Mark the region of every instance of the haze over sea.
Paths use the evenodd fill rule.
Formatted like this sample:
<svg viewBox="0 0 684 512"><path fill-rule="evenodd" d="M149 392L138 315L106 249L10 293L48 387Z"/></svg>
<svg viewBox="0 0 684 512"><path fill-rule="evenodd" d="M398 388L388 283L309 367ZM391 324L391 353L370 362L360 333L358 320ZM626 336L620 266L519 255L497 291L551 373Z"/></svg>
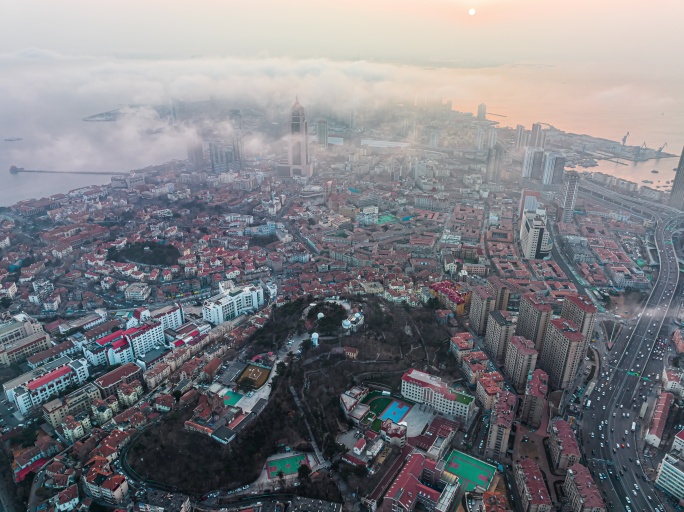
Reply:
<svg viewBox="0 0 684 512"><path fill-rule="evenodd" d="M83 122L83 117L131 103L139 102L141 89L129 69L115 75L125 81L118 89L106 87L106 79L97 76L102 70L84 67L80 82L69 83L48 91L48 86L12 103L4 115L12 118L2 123L1 138L22 137L21 141L0 143L0 206L8 206L20 200L63 192L86 185L109 183L109 176L84 175L26 174L9 175L10 164L29 169L66 170L124 171L185 157L185 133L168 130L155 135L149 132L167 124L146 113L123 118L115 122ZM669 91L667 83L650 81L635 83L633 78L624 92L616 83L596 83L591 80L559 80L557 68L502 67L478 69L412 69L410 74L417 92L427 80L438 79L443 99L452 98L454 110L473 111L481 100L487 103L489 112L507 116L489 118L499 121L501 126L525 125L528 129L534 121L546 122L562 130L618 140L629 130L628 144L646 143L655 149L667 141L666 151L679 154L684 143L684 97ZM245 80L245 86L262 79L263 95L276 94L274 109L287 108L297 90L301 101L306 105L308 95L317 102L321 100L321 93L313 77L297 78L284 74L282 81L260 77ZM601 161L599 166L591 169L639 182L643 180L672 180L676 159L668 158L624 165ZM178 62L179 76L154 85L161 90L149 100L165 102L184 79L182 62ZM336 95L343 105L366 101L369 92L358 92L365 84L363 79L352 78L356 88L350 89L347 97ZM207 98L219 88L224 78L213 76L206 79L206 95L196 89L192 99ZM389 65L376 65L390 85L407 70ZM317 61L317 65L332 74L344 69L344 64ZM326 87L328 76L323 72L320 87ZM362 63L369 73L374 67L373 63ZM230 92L239 93L240 87L234 85ZM651 174L651 169L659 169L660 175ZM281 85L283 90L270 90Z"/></svg>

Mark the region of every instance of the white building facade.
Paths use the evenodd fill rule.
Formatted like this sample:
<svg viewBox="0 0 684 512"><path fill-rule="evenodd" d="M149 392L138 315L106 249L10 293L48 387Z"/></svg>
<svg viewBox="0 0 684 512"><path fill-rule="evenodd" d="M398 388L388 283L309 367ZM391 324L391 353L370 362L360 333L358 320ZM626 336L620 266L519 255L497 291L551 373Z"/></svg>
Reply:
<svg viewBox="0 0 684 512"><path fill-rule="evenodd" d="M205 302L202 311L203 319L208 322L217 325L246 313L254 312L264 305L264 298L263 287L256 285L241 287L237 287L210 298Z"/></svg>

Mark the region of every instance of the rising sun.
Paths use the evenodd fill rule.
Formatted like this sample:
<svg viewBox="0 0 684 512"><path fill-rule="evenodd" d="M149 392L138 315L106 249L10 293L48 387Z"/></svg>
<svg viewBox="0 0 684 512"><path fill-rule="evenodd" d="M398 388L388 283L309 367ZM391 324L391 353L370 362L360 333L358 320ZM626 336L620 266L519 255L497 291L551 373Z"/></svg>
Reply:
<svg viewBox="0 0 684 512"><path fill-rule="evenodd" d="M474 8L470 8L468 12L468 13L470 16L474 16L476 14L476 10Z"/></svg>

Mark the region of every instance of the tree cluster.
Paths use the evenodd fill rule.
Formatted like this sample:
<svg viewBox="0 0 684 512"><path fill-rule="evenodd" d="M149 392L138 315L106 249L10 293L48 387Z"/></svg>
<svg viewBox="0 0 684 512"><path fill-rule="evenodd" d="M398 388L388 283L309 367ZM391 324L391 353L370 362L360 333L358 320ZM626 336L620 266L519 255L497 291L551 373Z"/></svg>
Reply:
<svg viewBox="0 0 684 512"><path fill-rule="evenodd" d="M172 266L177 264L180 253L176 247L172 245L164 245L152 242L136 242L119 251L113 247L108 250L107 259L120 262L130 262L139 263L145 265L157 265Z"/></svg>

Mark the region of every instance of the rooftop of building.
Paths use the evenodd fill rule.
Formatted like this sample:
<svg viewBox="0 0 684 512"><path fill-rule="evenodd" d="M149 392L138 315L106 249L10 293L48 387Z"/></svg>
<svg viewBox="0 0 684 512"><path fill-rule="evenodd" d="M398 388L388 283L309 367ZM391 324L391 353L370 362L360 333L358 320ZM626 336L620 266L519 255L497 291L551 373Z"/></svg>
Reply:
<svg viewBox="0 0 684 512"><path fill-rule="evenodd" d="M569 423L561 418L558 418L551 421L549 428L551 434L553 435L551 437L556 439L558 443L562 448L562 453L568 455L575 455L579 457L581 455L577 441L573 431Z"/></svg>
<svg viewBox="0 0 684 512"><path fill-rule="evenodd" d="M587 296L583 295L576 294L572 294L565 297L565 299L573 304L584 312L589 314L598 312L596 307Z"/></svg>
<svg viewBox="0 0 684 512"><path fill-rule="evenodd" d="M515 335L511 337L510 344L514 346L519 353L525 355L532 355L537 353L534 343L530 340L527 339L522 336Z"/></svg>
<svg viewBox="0 0 684 512"><path fill-rule="evenodd" d="M578 463L576 463L568 468L568 474L573 480L582 499L584 508L604 508L605 506L601 493L596 485L589 469Z"/></svg>

